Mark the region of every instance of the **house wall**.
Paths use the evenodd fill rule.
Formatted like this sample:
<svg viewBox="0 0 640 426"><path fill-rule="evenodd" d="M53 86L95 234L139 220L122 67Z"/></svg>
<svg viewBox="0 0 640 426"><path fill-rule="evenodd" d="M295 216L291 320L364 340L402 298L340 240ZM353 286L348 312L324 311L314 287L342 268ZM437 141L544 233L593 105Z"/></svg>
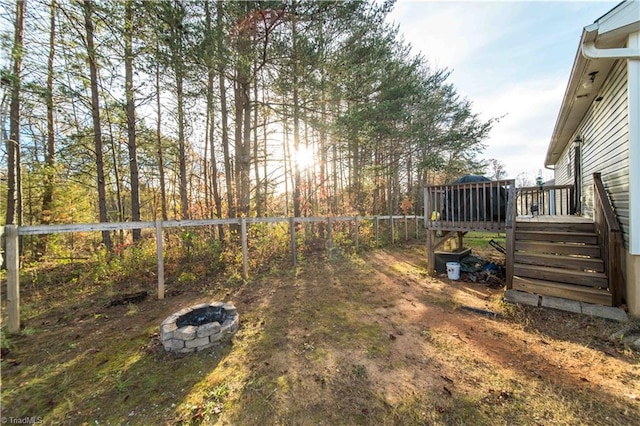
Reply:
<svg viewBox="0 0 640 426"><path fill-rule="evenodd" d="M629 155L630 145L628 99L627 60L619 60L609 74L599 94L603 99L599 102L594 101L571 139L573 142L579 134L581 141L582 216L593 217L593 172L601 172L603 182L612 202L616 214L620 223L624 244L622 256L623 260L623 272L626 282L625 295L630 313L635 316L640 316L640 256L630 254L630 218L629 201L630 183L629 176L630 172ZM574 184L574 157L573 147L570 142L554 167L556 185Z"/></svg>
<svg viewBox="0 0 640 426"><path fill-rule="evenodd" d="M593 217L593 173L598 172L602 173L603 183L609 195L621 226L625 247L629 244L629 144L627 97L627 62L620 59L612 69L599 94L603 99L599 102L593 102L579 126L572 140L579 135L582 140L581 147L582 216ZM571 142L566 148L555 166L555 177L557 185L574 184L574 154Z"/></svg>

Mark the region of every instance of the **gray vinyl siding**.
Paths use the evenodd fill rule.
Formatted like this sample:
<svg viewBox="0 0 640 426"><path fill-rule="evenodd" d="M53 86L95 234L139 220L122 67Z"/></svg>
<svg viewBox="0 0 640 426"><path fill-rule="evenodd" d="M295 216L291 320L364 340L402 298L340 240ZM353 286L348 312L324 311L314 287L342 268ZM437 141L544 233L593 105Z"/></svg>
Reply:
<svg viewBox="0 0 640 426"><path fill-rule="evenodd" d="M575 133L582 138L581 156L582 180L582 215L593 218L593 173L600 172L621 226L626 248L629 240L629 147L627 95L627 68L626 61L618 61L608 76L599 94L603 99L599 102L593 102ZM571 144L568 145L556 166L556 184L573 184L573 176L567 176L567 159L570 158L573 165Z"/></svg>

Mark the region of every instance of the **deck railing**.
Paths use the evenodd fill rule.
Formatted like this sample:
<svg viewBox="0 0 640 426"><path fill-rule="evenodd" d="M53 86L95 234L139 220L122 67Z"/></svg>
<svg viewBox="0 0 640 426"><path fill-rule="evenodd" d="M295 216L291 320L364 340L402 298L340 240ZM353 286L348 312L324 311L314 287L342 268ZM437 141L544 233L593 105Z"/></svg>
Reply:
<svg viewBox="0 0 640 426"><path fill-rule="evenodd" d="M517 215L572 215L576 213L575 197L573 185L554 185L550 186L539 186L518 188L516 199L516 203Z"/></svg>
<svg viewBox="0 0 640 426"><path fill-rule="evenodd" d="M599 244L602 250L601 254L605 264L605 272L608 278L609 291L612 296L613 306L619 306L622 302L622 291L624 278L622 274L620 246L622 245L622 239L619 224L617 220L612 206L604 186L600 173L593 173L594 191L594 221Z"/></svg>
<svg viewBox="0 0 640 426"><path fill-rule="evenodd" d="M425 190L425 226L429 229L436 229L452 231L503 231L512 224L514 219L512 214L513 198L515 194L515 180L497 180L491 181L429 186Z"/></svg>

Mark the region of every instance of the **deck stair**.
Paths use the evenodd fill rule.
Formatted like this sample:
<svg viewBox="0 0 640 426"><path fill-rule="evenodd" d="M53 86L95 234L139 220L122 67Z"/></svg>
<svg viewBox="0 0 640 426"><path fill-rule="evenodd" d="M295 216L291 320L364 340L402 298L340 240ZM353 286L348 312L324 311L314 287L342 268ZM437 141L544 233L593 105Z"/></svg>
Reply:
<svg viewBox="0 0 640 426"><path fill-rule="evenodd" d="M594 223L588 219L569 217L563 220L547 220L542 216L528 221L517 220L515 231L515 247L513 273L513 289L541 295L551 296L598 304L612 306L612 296L608 289L608 279L605 273L605 266L599 246Z"/></svg>

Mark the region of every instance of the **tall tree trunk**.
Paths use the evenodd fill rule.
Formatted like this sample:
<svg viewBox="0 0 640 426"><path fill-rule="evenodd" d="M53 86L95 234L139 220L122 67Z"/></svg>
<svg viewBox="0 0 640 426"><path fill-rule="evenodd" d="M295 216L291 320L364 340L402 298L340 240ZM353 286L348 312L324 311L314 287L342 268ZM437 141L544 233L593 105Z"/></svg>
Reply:
<svg viewBox="0 0 640 426"><path fill-rule="evenodd" d="M45 163L46 169L43 196L41 224L50 224L53 197L53 191L55 171L55 135L54 120L53 81L55 50L56 22L55 7L56 9L56 1L52 0L50 4L50 26L49 49L47 65L47 88L46 95L47 117L47 141L45 153ZM44 248L46 250L46 243Z"/></svg>
<svg viewBox="0 0 640 426"><path fill-rule="evenodd" d="M56 24L56 0L51 0L50 7L50 23L49 46L47 65L47 84L46 96L47 118L47 132L45 152L45 174L42 203L41 224L45 225L50 224L53 205L53 193L55 178L55 140L53 86L53 81L55 50ZM39 252L43 254L47 252L48 235L41 235Z"/></svg>
<svg viewBox="0 0 640 426"><path fill-rule="evenodd" d="M229 146L228 123L228 110L226 94L226 81L225 77L226 59L224 56L224 49L222 33L223 25L223 0L216 1L216 20L217 28L220 33L217 38L218 54L220 57L218 71L220 96L221 132L224 159L225 179L227 194L227 201L228 215L232 218L236 217L236 212L234 198L235 193L232 182L232 170Z"/></svg>
<svg viewBox="0 0 640 426"><path fill-rule="evenodd" d="M24 24L25 10L25 0L18 0L16 3L15 15L14 40L12 55L13 57L13 65L11 85L10 118L10 125L9 138L6 143L8 170L7 177L8 193L7 200L6 223L21 225L21 213L20 168L20 109L21 77L23 53Z"/></svg>
<svg viewBox="0 0 640 426"><path fill-rule="evenodd" d="M208 140L210 144L211 183L212 195L216 210L216 216L222 219L222 202L219 190L217 161L215 152L214 135L214 119L215 115L213 97L215 71L210 64L208 71L207 92L207 112L208 134ZM208 0L205 2L206 14L206 19L207 31L211 33L212 27L210 5ZM222 241L224 237L224 229L222 225L218 225L218 238Z"/></svg>
<svg viewBox="0 0 640 426"><path fill-rule="evenodd" d="M97 182L99 214L99 218L100 222L108 222L107 213L106 190L103 156L103 149L101 129L99 95L96 56L93 35L94 37L94 27L92 19L93 9L93 3L88 0L84 0L82 4L83 5L87 48L87 58L90 71L90 82L92 98L92 114L95 152L96 156ZM108 250L112 250L112 245L109 231L102 231L102 237L104 245Z"/></svg>
<svg viewBox="0 0 640 426"><path fill-rule="evenodd" d="M156 63L156 103L157 115L156 138L160 186L161 196L161 216L164 221L168 220L167 209L167 198L165 180L165 173L163 153L161 127L161 100L160 77L160 67L158 63Z"/></svg>
<svg viewBox="0 0 640 426"><path fill-rule="evenodd" d="M294 217L301 217L301 192L300 188L301 182L300 170L297 158L300 142L300 111L298 87L298 65L297 42L297 30L295 10L295 0L292 5L292 16L291 20L292 24L292 78L293 114L294 122L293 120L294 164L294 192L293 197Z"/></svg>
<svg viewBox="0 0 640 426"><path fill-rule="evenodd" d="M256 217L263 217L263 207L264 207L261 195L261 185L259 167L260 163L258 153L258 119L257 106L253 117L253 161L254 165L255 193ZM254 85L253 89L254 95L254 101L257 105L258 97L258 79L257 70L254 63Z"/></svg>
<svg viewBox="0 0 640 426"><path fill-rule="evenodd" d="M133 85L133 29L134 25L133 20L133 0L125 0L125 83L126 103L128 146L130 175L131 193L131 207L132 221L140 221L139 175L137 159L136 124L135 101L135 93ZM132 232L134 241L138 241L141 236L141 229L134 229Z"/></svg>
<svg viewBox="0 0 640 426"><path fill-rule="evenodd" d="M244 116L243 121L244 128L243 135L243 148L241 182L242 188L242 195L241 202L243 216L248 217L250 214L251 185L250 171L251 173L251 119L250 82L247 80L243 85L243 112Z"/></svg>
<svg viewBox="0 0 640 426"><path fill-rule="evenodd" d="M183 58L174 57L174 68L176 83L177 111L178 115L178 151L179 173L179 189L181 209L181 219L189 219L188 192L188 180L186 170L186 157L185 124L183 78L183 70L180 64Z"/></svg>
<svg viewBox="0 0 640 426"><path fill-rule="evenodd" d="M105 113L108 132L109 150L111 154L113 165L114 180L116 192L116 206L118 213L118 220L123 223L125 219L124 214L124 207L122 199L122 194L120 172L119 164L120 152L119 148L116 147L116 139L113 132L113 121L112 121L110 109L106 107ZM123 230L119 230L121 243L123 242Z"/></svg>

